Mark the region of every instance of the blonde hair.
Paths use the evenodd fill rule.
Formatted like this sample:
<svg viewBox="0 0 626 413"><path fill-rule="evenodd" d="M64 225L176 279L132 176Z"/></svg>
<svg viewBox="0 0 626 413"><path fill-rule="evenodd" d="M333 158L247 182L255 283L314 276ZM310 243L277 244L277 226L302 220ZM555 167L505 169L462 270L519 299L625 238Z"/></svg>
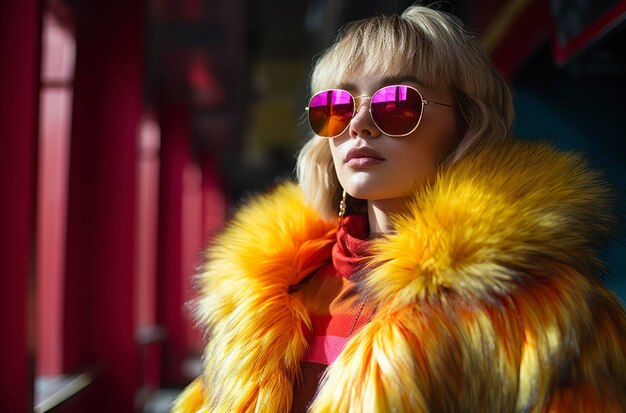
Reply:
<svg viewBox="0 0 626 413"><path fill-rule="evenodd" d="M404 75L415 77L430 87L450 90L455 98L458 118L465 127L465 132L458 146L442 164L452 164L471 151L483 145L509 139L513 120L513 107L510 91L506 83L493 68L488 57L471 34L464 29L461 22L455 16L420 6L411 6L402 15L378 16L350 23L341 29L337 41L316 60L311 77L311 92L337 87L356 67L363 76ZM314 136L304 146L298 156L296 171L299 183L306 200L323 218L330 219L335 215L341 192L327 139Z"/></svg>

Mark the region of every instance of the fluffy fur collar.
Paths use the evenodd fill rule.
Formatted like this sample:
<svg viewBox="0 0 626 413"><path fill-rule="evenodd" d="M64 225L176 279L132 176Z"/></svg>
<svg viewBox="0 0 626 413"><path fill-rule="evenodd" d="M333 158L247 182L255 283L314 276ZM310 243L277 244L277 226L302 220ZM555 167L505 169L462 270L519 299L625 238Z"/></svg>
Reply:
<svg viewBox="0 0 626 413"><path fill-rule="evenodd" d="M560 152L546 144L514 143L503 147L488 147L439 174L436 184L417 193L408 214L395 217L395 233L375 242L370 268L363 283L367 296L379 306L375 318L352 338L343 352L329 370L311 411L541 411L545 408L565 408L580 395L602 407L626 405L626 345L623 337L626 321L621 305L592 276L599 271L598 246L610 236L614 223L608 190L576 154ZM202 386L196 384L178 401L178 411L290 411L293 381L298 379L299 364L307 349L305 330L311 326L307 310L289 289L329 259L336 223L323 222L303 202L298 187L289 183L243 207L209 252L206 271L201 277L203 292L197 314L209 333Z"/></svg>

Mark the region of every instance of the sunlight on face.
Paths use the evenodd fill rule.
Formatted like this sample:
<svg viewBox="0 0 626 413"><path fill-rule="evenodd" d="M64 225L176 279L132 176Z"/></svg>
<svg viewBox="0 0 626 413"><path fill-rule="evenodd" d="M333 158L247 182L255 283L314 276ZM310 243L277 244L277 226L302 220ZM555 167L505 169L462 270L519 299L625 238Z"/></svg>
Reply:
<svg viewBox="0 0 626 413"><path fill-rule="evenodd" d="M339 136L329 140L330 147L336 172L340 183L352 197L367 200L387 200L405 197L435 176L437 167L455 148L458 142L457 122L454 108L433 104L425 105L421 121L416 130L404 137L391 137L384 134L377 128L368 111L370 99L363 99L358 101L357 113L346 130ZM389 84L385 78L364 78L360 76L350 76L351 81L343 84L342 88L348 90L355 96L370 96L381 87ZM410 79L394 79L393 84L404 84L412 86L420 91L424 99L453 104L454 100L451 92L427 87Z"/></svg>

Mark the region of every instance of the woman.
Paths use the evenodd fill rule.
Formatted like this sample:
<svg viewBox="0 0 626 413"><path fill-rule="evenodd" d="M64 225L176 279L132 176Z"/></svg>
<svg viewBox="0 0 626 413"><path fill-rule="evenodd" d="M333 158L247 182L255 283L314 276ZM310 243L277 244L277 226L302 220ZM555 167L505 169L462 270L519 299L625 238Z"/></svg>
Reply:
<svg viewBox="0 0 626 413"><path fill-rule="evenodd" d="M614 227L609 191L576 154L562 153L544 143L521 143L511 140L512 107L509 89L491 67L486 55L453 17L422 7L411 7L400 16L379 16L347 25L337 42L316 62L311 81L313 96L307 109L314 135L298 156L298 186L289 183L243 207L209 251L197 316L208 332L203 374L177 400L175 412L303 411L324 412L523 412L624 411L626 404L626 317L620 302L596 279L601 269L597 252Z"/></svg>

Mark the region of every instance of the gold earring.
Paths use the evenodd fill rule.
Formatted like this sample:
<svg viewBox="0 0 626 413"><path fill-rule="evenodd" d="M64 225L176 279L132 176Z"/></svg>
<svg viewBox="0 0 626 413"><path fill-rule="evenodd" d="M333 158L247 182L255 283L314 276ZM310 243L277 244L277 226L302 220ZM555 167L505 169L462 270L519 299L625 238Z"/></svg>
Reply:
<svg viewBox="0 0 626 413"><path fill-rule="evenodd" d="M343 189L342 196L342 198L339 204L339 212L338 214L340 223L342 221L346 210L346 198L347 194L345 189Z"/></svg>

